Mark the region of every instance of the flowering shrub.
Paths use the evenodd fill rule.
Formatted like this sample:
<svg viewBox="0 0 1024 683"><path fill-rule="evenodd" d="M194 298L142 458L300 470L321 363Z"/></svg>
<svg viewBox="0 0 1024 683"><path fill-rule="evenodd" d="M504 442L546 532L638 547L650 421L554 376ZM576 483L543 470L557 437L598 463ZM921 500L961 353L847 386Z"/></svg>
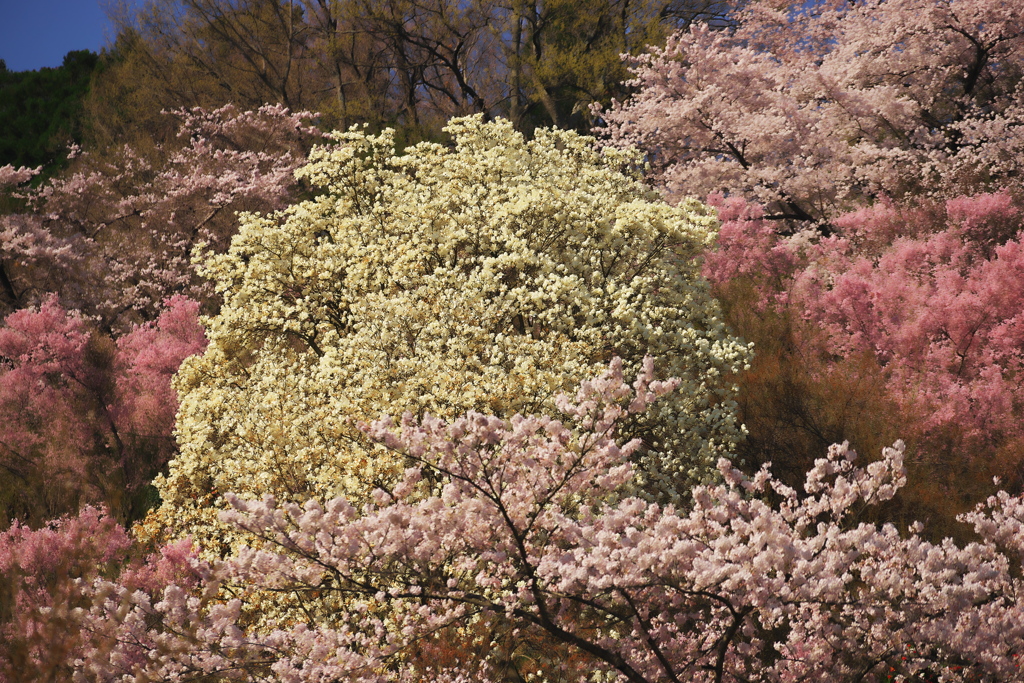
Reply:
<svg viewBox="0 0 1024 683"><path fill-rule="evenodd" d="M279 496L281 500L327 499L342 492L360 497L401 473L403 461L370 445L354 424L397 409L450 417L474 408L505 416L551 408L556 394L597 373L613 352L634 369L646 353L662 354L666 371L681 377L679 390L629 427L645 441L637 483L652 496L683 496L693 483L715 477L714 463L739 439L729 374L744 366L748 348L727 334L695 259L714 237L715 219L706 207L691 200L673 208L658 200L629 168L638 161L632 152L594 150L589 139L561 131L541 131L529 143L506 122L469 118L452 121L453 148L421 143L396 157L390 132L371 137L357 131L337 135L338 145L315 150L300 175L320 189L315 198L268 216L246 215L228 253L204 257L201 267L225 300L220 314L209 321L210 345L204 355L185 362L175 382L182 400L177 429L182 451L158 486L164 503L148 525L214 543L236 543L241 536L215 522L222 492Z"/></svg>

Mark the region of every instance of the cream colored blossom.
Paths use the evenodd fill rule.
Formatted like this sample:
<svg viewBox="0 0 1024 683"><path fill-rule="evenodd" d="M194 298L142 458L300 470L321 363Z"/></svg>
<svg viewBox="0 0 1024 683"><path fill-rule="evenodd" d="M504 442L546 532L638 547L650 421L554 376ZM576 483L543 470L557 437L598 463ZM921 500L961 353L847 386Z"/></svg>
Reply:
<svg viewBox="0 0 1024 683"><path fill-rule="evenodd" d="M386 487L403 463L362 436L357 423L409 411L450 418L471 409L507 416L553 410L555 396L600 373L617 354L633 374L646 354L655 355L660 375L681 377L681 387L630 428L647 442L639 482L654 496L673 498L709 476L740 435L728 375L744 366L750 350L728 334L696 262L718 227L712 210L693 200L669 206L639 180L636 153L594 148L591 139L562 131L540 131L528 142L505 121L485 123L476 116L450 122L454 147L423 143L396 155L391 131L372 137L356 130L335 134L335 145L315 150L299 175L319 190L315 197L270 216L242 215L240 231L227 254L201 256L201 267L225 298L221 314L207 321L210 343L205 355L186 360L175 382L181 401L177 430L182 453L157 485L164 503L148 522L203 541L240 542L215 520L226 491L253 498L272 492L280 501L347 495L363 501L375 486Z"/></svg>

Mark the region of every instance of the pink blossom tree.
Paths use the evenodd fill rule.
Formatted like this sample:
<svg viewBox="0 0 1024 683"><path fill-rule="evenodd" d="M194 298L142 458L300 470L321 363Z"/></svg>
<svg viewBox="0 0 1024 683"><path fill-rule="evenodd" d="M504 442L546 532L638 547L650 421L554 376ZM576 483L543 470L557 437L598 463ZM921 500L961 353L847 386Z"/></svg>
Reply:
<svg viewBox="0 0 1024 683"><path fill-rule="evenodd" d="M718 201L722 227L717 248L706 256L704 271L722 296L737 297L737 283L744 282L750 290L738 293L754 309L788 315L795 321L792 342L805 360L804 373L821 373L864 355L873 360L885 384L885 392L910 419L903 431L919 457L926 462L956 464L953 471L991 472L1008 478L1007 485L1017 487L1024 481L1022 462L1024 399L1019 378L1024 370L1024 249L1021 230L1024 220L1020 202L1006 191L943 200L896 203L889 200L834 218L835 235L823 239L806 232L781 237L756 207L736 197ZM757 334L756 326L741 333Z"/></svg>
<svg viewBox="0 0 1024 683"><path fill-rule="evenodd" d="M179 297L171 298L155 322L137 327L114 343L77 312L67 312L52 295L37 309L23 309L8 316L0 330L0 450L0 474L3 516L37 523L76 510L81 503L105 501L123 518L136 518L145 510L144 488L177 450L171 434L177 402L169 382L183 358L203 351L206 339L197 318L198 303Z"/></svg>
<svg viewBox="0 0 1024 683"><path fill-rule="evenodd" d="M187 587L195 585L195 578L188 566L194 555L187 541L168 546L144 558L125 531L103 510L87 506L77 516L57 519L36 530L15 523L0 535L0 679L3 683L72 680L75 657L81 652L90 635L82 630L81 609L88 609L91 598L90 585L97 577L116 578L129 588L157 591L172 583Z"/></svg>
<svg viewBox="0 0 1024 683"><path fill-rule="evenodd" d="M845 235L821 242L811 264L793 282L807 320L826 334L830 352L845 356L860 352L871 352L885 368L891 391L904 401L925 408L925 418L919 426L925 435L941 433L953 426L960 432L958 449L963 455L993 453L1002 443L1021 443L1024 394L1020 380L1024 367L1024 256L1021 210L1007 194L955 198L928 211L904 211L885 205L838 218L836 222Z"/></svg>
<svg viewBox="0 0 1024 683"><path fill-rule="evenodd" d="M127 146L106 160L85 153L76 161L77 171L26 193L27 211L0 217L3 263L8 280L3 293L8 310L39 303L49 291L59 293L64 303L90 316L99 316L103 329L127 331L132 323L155 319L162 300L177 293L202 302L212 301L212 287L194 274L190 261L192 248L201 242L218 251L225 250L237 227L236 211L271 211L282 207L299 190L292 172L304 161L309 145L320 133L306 122L315 115L270 105L243 113L230 105L211 111L196 109L171 112L181 120L176 139L149 152ZM22 177L10 171L12 180Z"/></svg>
<svg viewBox="0 0 1024 683"><path fill-rule="evenodd" d="M378 421L367 432L408 458L409 467L400 483L357 508L344 499L279 506L273 499L234 502L225 518L259 537L263 543L221 563L192 562L201 583L191 590L172 583L156 594L100 578L92 582L93 607L77 616L92 637L79 653L79 681L191 680L198 676L234 675L295 681L499 680L503 675L487 640L446 667L410 656L422 644L457 637L490 617L508 625L519 637L548 643L548 655L509 675L571 679L598 675L621 681L842 681L923 680L1022 680L1017 661L1024 642L1021 565L1024 548L1024 500L1001 493L963 520L973 524L978 540L965 546L926 543L913 529L857 523L862 509L893 497L905 483L902 443L884 451L882 459L859 469L848 446L836 446L808 472L802 495L774 479L766 467L748 479L723 460L719 465L726 483L695 488L692 508L683 510L621 495L634 472L627 458L639 443L616 444L615 425L628 413L642 412L675 382L653 382L650 360L630 389L616 360L604 376L583 384L574 400L560 400L566 422L541 416L504 420L473 413L449 423L433 418ZM247 627L246 600L258 598L260 590L291 593L308 605L307 618L257 629ZM560 657L558 647L578 656Z"/></svg>
<svg viewBox="0 0 1024 683"><path fill-rule="evenodd" d="M3 683L70 679L72 655L83 642L72 610L88 606L87 600L74 588L75 578L91 581L99 576L115 576L131 542L124 530L101 510L86 506L77 517L57 520L37 530L15 523L0 535L0 677Z"/></svg>
<svg viewBox="0 0 1024 683"><path fill-rule="evenodd" d="M116 360L114 366L117 401L113 409L115 422L121 425L122 438L129 441L133 454L121 461L129 490L136 490L147 485L154 475L163 468L178 450L172 434L178 401L170 382L185 358L202 353L206 346L205 331L198 319L199 303L176 294L165 302L161 313L155 321L136 327L129 333L116 340Z"/></svg>
<svg viewBox="0 0 1024 683"><path fill-rule="evenodd" d="M170 435L177 402L169 383L181 360L206 346L197 318L199 305L216 306L212 286L194 274L190 261L191 249L200 242L215 250L225 250L237 226L237 211L266 211L279 208L299 190L293 174L318 132L305 121L313 115L272 105L243 113L229 106L210 112L198 109L171 113L181 120L176 139L145 154L128 146L107 159L73 150L75 171L35 189L18 189L36 173L30 169L0 168L0 185L10 188L17 211L0 216L0 307L9 314L0 335L4 366L0 371L0 517L38 522L74 510L83 502L105 502L121 519L133 519L145 511L147 484L177 449Z"/></svg>
<svg viewBox="0 0 1024 683"><path fill-rule="evenodd" d="M1013 0L828 0L794 5L758 0L737 11L735 31L713 31L699 24L673 37L667 44L631 61L637 93L602 113L611 141L648 149L656 178L674 196L725 193L763 204L768 219L824 222L884 195L897 199L909 196L974 194L1008 185L1019 187L1024 146L1024 17Z"/></svg>

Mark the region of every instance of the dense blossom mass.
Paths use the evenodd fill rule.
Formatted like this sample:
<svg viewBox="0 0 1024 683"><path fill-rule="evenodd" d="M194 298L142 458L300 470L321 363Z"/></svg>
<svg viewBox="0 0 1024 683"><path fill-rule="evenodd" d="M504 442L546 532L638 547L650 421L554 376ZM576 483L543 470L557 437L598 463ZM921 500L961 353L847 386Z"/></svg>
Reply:
<svg viewBox="0 0 1024 683"><path fill-rule="evenodd" d="M774 2L754 2L737 14L738 29L721 33L699 25L675 36L664 46L632 60L637 94L603 113L612 139L649 150L658 180L676 196L729 192L766 205L768 217L825 222L842 212L880 196L946 195L990 189L1021 180L1024 121L1024 16L1015 0L829 0L787 7Z"/></svg>
<svg viewBox="0 0 1024 683"><path fill-rule="evenodd" d="M101 319L102 327L124 332L134 323L155 319L161 301L178 293L206 303L213 291L208 283L197 277L190 263L190 251L200 240L213 248L225 249L237 225L237 210L272 210L284 206L296 192L294 170L304 161L306 147L319 133L304 122L312 115L307 112L293 113L277 105L246 112L227 106L211 111L197 109L172 113L180 122L173 138L153 151L126 145L106 158L80 153L71 173L21 193L27 210L0 216L0 311L35 305L49 292L58 292L64 304ZM0 188L30 179L25 170L0 169Z"/></svg>
<svg viewBox="0 0 1024 683"><path fill-rule="evenodd" d="M103 502L123 519L136 519L143 515L152 496L149 483L178 449L171 434L177 402L170 381L184 357L201 352L205 345L204 332L197 319L198 303L179 296L166 301L154 323L137 326L114 342L77 312L65 310L53 295L36 308L23 309L8 316L0 328L0 478L0 521L20 520L36 524L78 509L81 504Z"/></svg>
<svg viewBox="0 0 1024 683"><path fill-rule="evenodd" d="M749 434L737 454L752 464L773 460L791 485L828 444L850 440L869 453L898 438L906 439L909 464L922 473L898 505L901 519L946 519L941 533L958 533L954 517L993 491L993 475L1016 491L1022 482L1019 322L1022 308L1018 260L1022 199L1024 28L1017 3L1006 0L827 1L788 6L758 0L733 12L734 29L721 32L697 25L632 61L637 90L630 99L602 112L609 141L643 148L652 166L651 179L673 199L696 194L717 207L724 224L705 269L732 329L760 349L749 372L739 377L740 414Z"/></svg>
<svg viewBox="0 0 1024 683"><path fill-rule="evenodd" d="M271 683L568 683L1024 682L1024 16L1015 0L527 0L523 2L152 0L120 14L118 41L97 59L86 99L47 98L71 126L29 136L42 168L0 168L0 683ZM4 84L62 78L0 78L0 100L25 101ZM601 118L600 140L562 130Z"/></svg>
<svg viewBox="0 0 1024 683"><path fill-rule="evenodd" d="M758 206L736 198L713 198L724 221L717 246L705 259L705 274L723 291L741 281L750 284L747 305L765 315L785 313L797 318L792 340L805 358L827 358L813 373L849 358L868 356L877 367L887 395L915 419L901 428L902 435L917 442L920 457L932 462L979 463L1017 487L1021 480L1024 401L1020 376L1024 372L1022 310L1024 299L1024 257L1021 202L1005 192L902 205L885 202L834 218L837 234L823 239L779 235Z"/></svg>
<svg viewBox="0 0 1024 683"><path fill-rule="evenodd" d="M158 486L164 503L150 523L201 539L235 537L215 522L219 494L276 495L283 500L324 499L339 493L363 495L401 471L401 461L370 446L355 423L406 410L449 417L473 408L504 416L551 408L555 395L598 371L613 352L634 368L645 354L657 352L668 372L682 377L680 389L632 427L649 444L640 457L648 491L674 497L714 474L714 464L739 437L728 374L742 368L749 350L726 332L696 259L714 237L715 219L708 207L690 200L674 208L658 200L629 169L637 162L633 152L595 151L589 139L561 131L540 131L529 143L506 122L468 118L451 122L454 147L422 143L396 156L391 135L339 134L336 145L317 149L300 175L320 189L316 197L269 216L246 215L227 254L206 256L203 269L225 299L220 314L209 321L210 345L204 355L187 361L175 381L182 400L177 430L182 452Z"/></svg>
<svg viewBox="0 0 1024 683"><path fill-rule="evenodd" d="M637 472L628 459L640 442L618 443L616 428L628 414L649 411L678 381L656 382L649 359L630 388L616 358L607 372L557 402L565 421L543 416L506 420L471 412L450 422L435 418L383 420L367 428L370 436L407 456L409 465L392 491L376 490L370 500L290 503L229 497L235 509L222 518L262 540L262 548L243 549L228 561L200 562L180 548L112 580L97 576L79 583L74 600L87 606L64 614L85 636L74 648L79 681L194 680L198 676L295 681L508 680L508 676L648 683L667 681L752 681L1019 680L1024 628L1021 600L1022 510L1020 498L996 496L963 520L973 525L978 540L965 546L926 543L917 531L857 522L861 509L890 499L905 483L901 442L863 469L848 446L836 446L808 472L802 493L781 484L765 468L749 479L722 459L723 485L696 487L688 510L617 495ZM252 627L243 609L253 587L286 592L312 603L333 599L331 620L280 621L267 629ZM31 550L34 539L16 531L7 542ZM462 642L462 655L447 659L443 652Z"/></svg>

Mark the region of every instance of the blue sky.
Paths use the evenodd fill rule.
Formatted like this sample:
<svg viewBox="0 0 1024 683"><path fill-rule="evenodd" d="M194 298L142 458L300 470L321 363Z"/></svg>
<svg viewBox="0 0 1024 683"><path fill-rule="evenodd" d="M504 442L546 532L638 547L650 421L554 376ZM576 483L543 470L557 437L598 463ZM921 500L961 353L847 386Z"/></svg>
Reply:
<svg viewBox="0 0 1024 683"><path fill-rule="evenodd" d="M0 59L4 59L9 70L18 71L60 66L66 53L73 50L87 49L98 52L114 35L98 0L0 0Z"/></svg>

